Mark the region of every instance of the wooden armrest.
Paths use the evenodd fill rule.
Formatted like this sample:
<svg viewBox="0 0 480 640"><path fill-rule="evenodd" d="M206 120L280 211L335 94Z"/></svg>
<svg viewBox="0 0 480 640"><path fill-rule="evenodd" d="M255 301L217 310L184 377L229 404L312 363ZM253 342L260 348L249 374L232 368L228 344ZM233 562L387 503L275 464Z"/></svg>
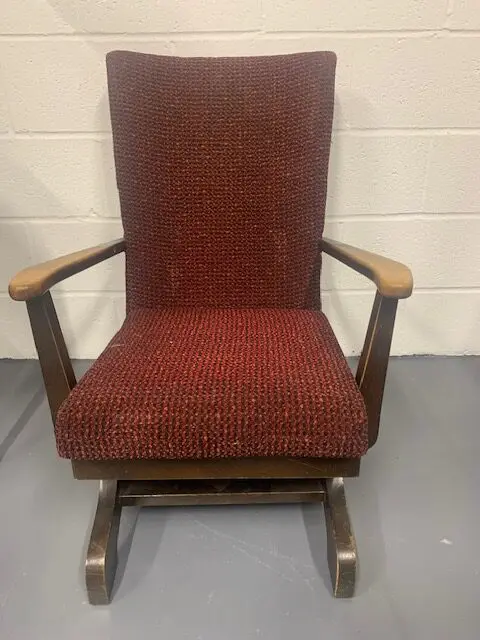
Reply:
<svg viewBox="0 0 480 640"><path fill-rule="evenodd" d="M413 278L410 269L402 264L379 255L339 242L324 238L321 243L321 250L374 281L377 287L377 291L356 375L356 380L365 401L368 418L369 446L374 446L378 436L383 396L398 299L410 297L413 287Z"/></svg>
<svg viewBox="0 0 480 640"><path fill-rule="evenodd" d="M363 250L350 245L324 238L321 244L322 251L364 275L375 283L380 294L385 297L398 299L407 298L411 295L413 287L413 278L410 269L403 264L374 253Z"/></svg>
<svg viewBox="0 0 480 640"><path fill-rule="evenodd" d="M113 256L126 250L124 238L79 251L26 268L13 277L9 285L10 296L15 300L26 301L44 294L55 284L65 279Z"/></svg>

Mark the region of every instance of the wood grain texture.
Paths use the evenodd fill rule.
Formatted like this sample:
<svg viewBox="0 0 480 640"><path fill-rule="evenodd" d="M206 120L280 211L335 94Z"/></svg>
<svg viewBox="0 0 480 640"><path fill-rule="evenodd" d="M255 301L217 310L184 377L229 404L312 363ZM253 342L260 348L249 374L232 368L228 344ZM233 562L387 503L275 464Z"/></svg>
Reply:
<svg viewBox="0 0 480 640"><path fill-rule="evenodd" d="M324 502L327 535L327 552L334 596L345 598L354 594L357 560L356 544L347 509L343 478L323 479L214 481L129 481L101 480L97 505L85 562L86 583L89 602L94 605L104 605L110 603L114 584L117 565L117 544L122 506L140 507L227 504L242 504Z"/></svg>
<svg viewBox="0 0 480 640"><path fill-rule="evenodd" d="M76 379L50 293L46 291L44 295L27 300L27 308L35 344L37 350L43 378L53 422L60 406L76 384Z"/></svg>
<svg viewBox="0 0 480 640"><path fill-rule="evenodd" d="M107 259L125 250L125 242L123 238L117 240L79 251L26 268L14 276L9 285L10 296L16 301L26 301L44 294L54 285L67 278Z"/></svg>
<svg viewBox="0 0 480 640"><path fill-rule="evenodd" d="M117 498L118 485L115 481L107 481L101 480L97 507L92 528L91 536L87 552L85 567L85 574L88 597L90 603L96 605L108 604L110 602L117 565L117 543L121 512L121 506Z"/></svg>
<svg viewBox="0 0 480 640"><path fill-rule="evenodd" d="M292 458L272 457L268 458L207 459L203 460L149 460L97 461L72 460L73 475L78 479L154 480L177 480L244 479L268 479L281 478L285 479L308 478L316 479L341 476L346 477L355 477L359 475L360 459Z"/></svg>
<svg viewBox="0 0 480 640"><path fill-rule="evenodd" d="M333 595L337 598L348 598L354 596L357 564L357 551L355 538L352 530L346 502L343 478L334 478L325 481L326 497L324 503L327 538L327 548L328 562L332 583Z"/></svg>
<svg viewBox="0 0 480 640"><path fill-rule="evenodd" d="M321 245L322 251L364 275L375 283L380 294L385 297L398 299L407 298L411 295L413 287L413 278L410 269L403 264L371 252L346 244L325 238L323 238Z"/></svg>
<svg viewBox="0 0 480 640"><path fill-rule="evenodd" d="M356 375L356 381L364 398L367 410L369 438L369 448L374 445L378 437L379 428L385 383L398 301L397 299L383 297L377 292L373 306L362 352L358 365Z"/></svg>
<svg viewBox="0 0 480 640"><path fill-rule="evenodd" d="M323 238L321 246L321 250L374 281L377 286L377 290L356 375L356 381L364 398L367 409L370 447L377 442L383 397L398 300L410 296L413 288L413 278L411 272L405 265L375 254L338 242Z"/></svg>
<svg viewBox="0 0 480 640"><path fill-rule="evenodd" d="M189 481L120 481L118 492L118 500L122 506L165 506L253 504L319 502L323 501L325 492L323 480L298 479L296 480L245 480L203 481L199 480Z"/></svg>

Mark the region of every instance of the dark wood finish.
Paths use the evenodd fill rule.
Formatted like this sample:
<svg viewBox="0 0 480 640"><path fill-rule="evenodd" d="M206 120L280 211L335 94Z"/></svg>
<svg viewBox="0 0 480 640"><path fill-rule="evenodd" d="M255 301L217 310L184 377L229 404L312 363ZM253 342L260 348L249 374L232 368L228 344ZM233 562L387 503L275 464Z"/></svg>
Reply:
<svg viewBox="0 0 480 640"><path fill-rule="evenodd" d="M85 569L86 585L89 602L95 605L104 605L110 602L117 564L117 542L121 511L121 506L117 498L117 482L110 480L101 480L98 501L86 558Z"/></svg>
<svg viewBox="0 0 480 640"><path fill-rule="evenodd" d="M288 479L307 478L350 477L359 476L360 459L292 458L273 458L210 459L200 460L165 460L95 461L72 460L73 475L76 479L150 480L225 479Z"/></svg>
<svg viewBox="0 0 480 640"><path fill-rule="evenodd" d="M15 300L26 301L44 294L55 284L73 275L105 260L125 250L125 243L124 238L69 254L22 270L12 279L9 285L10 296Z"/></svg>
<svg viewBox="0 0 480 640"><path fill-rule="evenodd" d="M76 383L75 376L51 296L49 292L41 296L27 301L27 307L35 343L38 354L53 422L60 406Z"/></svg>
<svg viewBox="0 0 480 640"><path fill-rule="evenodd" d="M355 539L351 526L346 501L343 478L334 478L325 481L326 493L326 498L324 502L325 517L327 534L327 545L328 563L332 582L333 596L340 598L348 598L354 595L357 561L357 552Z"/></svg>
<svg viewBox="0 0 480 640"><path fill-rule="evenodd" d="M53 422L60 406L76 384L76 379L49 289L54 284L125 250L125 243L123 238L115 241L77 252L23 270L11 280L8 291L13 299L26 301L30 321L44 381Z"/></svg>
<svg viewBox="0 0 480 640"><path fill-rule="evenodd" d="M378 437L383 397L391 344L398 301L393 298L385 298L377 292L371 314L364 345L356 374L356 380L366 404L368 417L369 443L370 447L374 445Z"/></svg>
<svg viewBox="0 0 480 640"><path fill-rule="evenodd" d="M413 279L410 269L403 264L374 253L369 252L347 244L325 238L323 238L321 245L322 251L331 256L370 279L375 283L380 294L386 297L397 298L406 298L411 295L413 286Z"/></svg>
<svg viewBox="0 0 480 640"><path fill-rule="evenodd" d="M384 390L394 326L398 299L408 297L412 294L413 280L410 270L404 265L375 254L338 242L324 238L321 244L321 250L374 281L378 286L356 375L356 380L365 401L368 416L369 446L373 447L378 437L379 427Z"/></svg>
<svg viewBox="0 0 480 640"><path fill-rule="evenodd" d="M362 378L366 363L370 354L369 347L371 343L375 328L377 323L381 300L383 297L376 292L371 312L362 350L357 366L356 379L358 385L361 378Z"/></svg>
<svg viewBox="0 0 480 640"><path fill-rule="evenodd" d="M328 560L335 597L351 597L354 591L357 559L355 539L352 532L345 499L343 477L358 476L360 459L272 458L244 459L196 460L71 461L75 478L100 480L100 492L85 564L88 599L93 604L108 604L111 597L117 563L117 540L122 505L237 504L275 502L324 502L327 532ZM53 420L60 406L76 383L75 377L52 300L48 289L57 282L124 250L124 240L118 241L66 256L23 271L10 282L10 294L14 299L26 301ZM369 442L371 447L377 438L385 380L398 299L410 295L412 287L411 272L403 265L341 243L324 240L321 249L373 280L378 290L375 299L356 378L366 403L369 422Z"/></svg>
<svg viewBox="0 0 480 640"><path fill-rule="evenodd" d="M268 480L211 482L201 481L125 481L101 480L98 501L85 563L87 592L90 604L103 605L110 603L117 566L117 542L122 506L165 506L293 502L324 502L328 560L334 597L349 598L354 594L357 560L356 545L349 518L345 497L343 477L324 480Z"/></svg>
<svg viewBox="0 0 480 640"><path fill-rule="evenodd" d="M123 481L119 483L118 500L122 506L161 506L251 504L315 502L323 502L325 492L322 480L277 480L209 481Z"/></svg>

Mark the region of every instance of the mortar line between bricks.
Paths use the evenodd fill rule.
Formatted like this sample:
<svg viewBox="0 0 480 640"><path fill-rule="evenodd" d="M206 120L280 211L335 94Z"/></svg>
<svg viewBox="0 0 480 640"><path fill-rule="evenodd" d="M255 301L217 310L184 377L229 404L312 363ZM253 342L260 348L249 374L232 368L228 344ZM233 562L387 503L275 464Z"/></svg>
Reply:
<svg viewBox="0 0 480 640"><path fill-rule="evenodd" d="M359 39L375 37L392 38L408 38L412 39L426 37L439 36L449 38L480 36L480 29L457 29L453 30L440 26L436 28L419 30L413 29L391 30L387 29L369 30L355 30L309 31L264 31L259 28L237 31L179 31L136 33L114 32L110 33L102 32L89 32L55 33L51 32L37 33L0 34L0 41L50 41L67 41L126 42L184 41L205 39L218 40L230 39L241 40L247 38L260 36L258 40L270 40L318 38L334 38Z"/></svg>
<svg viewBox="0 0 480 640"><path fill-rule="evenodd" d="M425 212L420 210L416 212L361 213L341 214L327 211L326 225L357 222L418 221L452 221L474 219L480 218L480 211L468 212L453 211L449 212ZM118 226L121 222L120 215L114 216L103 215L91 216L76 216L72 215L62 216L0 216L0 225L4 223L11 224L28 222L41 225L46 224L90 224L94 225L113 224Z"/></svg>
<svg viewBox="0 0 480 640"><path fill-rule="evenodd" d="M293 31L265 31L265 39L285 39L326 37L339 38L348 38L355 39L388 37L393 38L406 38L413 39L437 37L439 36L444 37L480 36L480 29L449 29L445 27L440 26L430 29L401 29L355 30L309 31L305 30Z"/></svg>
<svg viewBox="0 0 480 640"><path fill-rule="evenodd" d="M480 135L480 128L476 127L414 127L410 128L406 127L391 127L365 128L354 127L350 128L337 128L333 130L333 136L385 137L387 136L396 137L420 137L424 136L428 137L454 135L476 136ZM12 136L9 132L0 133L0 140L93 140L103 141L112 139L111 131L107 130L91 131L42 131L15 131Z"/></svg>
<svg viewBox="0 0 480 640"><path fill-rule="evenodd" d="M326 225L356 222L403 221L452 221L474 219L480 218L480 211L468 212L426 212L420 211L416 212L390 213L362 213L340 214L327 211ZM120 215L114 216L103 215L93 216L0 216L0 224L5 223L10 224L30 222L34 224L83 224L103 225L104 223L119 225L121 221Z"/></svg>
<svg viewBox="0 0 480 640"><path fill-rule="evenodd" d="M0 139L29 140L79 140L96 140L100 141L112 139L111 131L104 130L106 131L87 131L83 132L75 131L50 131L18 131L14 132L13 139L4 134L0 134Z"/></svg>
<svg viewBox="0 0 480 640"><path fill-rule="evenodd" d="M403 127L355 128L340 128L332 130L335 136L339 135L343 136L354 135L364 137L388 136L395 137L416 137L427 136L432 137L436 136L459 135L480 135L480 128L476 127L412 127L413 128Z"/></svg>
<svg viewBox="0 0 480 640"><path fill-rule="evenodd" d="M184 32L176 31L154 32L86 32L56 33L52 32L36 33L0 34L0 40L7 41L16 41L20 40L29 41L36 41L40 40L82 42L90 40L100 42L118 41L125 42L156 42L154 41L168 42L181 37L188 38L238 39L254 36L262 32L257 28L249 30L225 31L198 31Z"/></svg>

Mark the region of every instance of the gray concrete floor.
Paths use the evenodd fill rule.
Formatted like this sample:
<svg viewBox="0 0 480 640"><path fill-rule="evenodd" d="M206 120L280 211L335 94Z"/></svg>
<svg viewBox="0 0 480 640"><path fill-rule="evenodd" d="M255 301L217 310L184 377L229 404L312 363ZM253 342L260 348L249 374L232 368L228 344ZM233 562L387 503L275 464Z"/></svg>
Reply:
<svg viewBox="0 0 480 640"><path fill-rule="evenodd" d="M4 361L0 366L0 639L62 640L156 638L206 640L374 639L477 640L480 636L480 558L478 541L480 522L480 430L480 358L393 358L388 379L380 439L363 461L360 478L347 481L347 496L359 547L360 573L356 597L349 601L332 600L327 567L322 506L210 507L124 510L120 542L120 563L114 600L108 608L87 605L82 572L86 538L96 501L97 483L73 480L68 462L56 458L52 429L37 362ZM88 363L77 363L83 371Z"/></svg>

